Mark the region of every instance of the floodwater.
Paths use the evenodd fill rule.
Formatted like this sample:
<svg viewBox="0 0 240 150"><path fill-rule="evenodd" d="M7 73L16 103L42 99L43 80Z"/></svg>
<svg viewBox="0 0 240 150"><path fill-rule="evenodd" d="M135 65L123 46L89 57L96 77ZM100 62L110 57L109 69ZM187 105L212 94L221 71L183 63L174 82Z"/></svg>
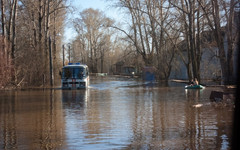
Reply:
<svg viewBox="0 0 240 150"><path fill-rule="evenodd" d="M91 84L89 89L85 90L62 90L58 89L50 90L1 91L0 92L0 149L64 149L77 150L96 149L102 150L109 149L193 149L230 149L232 129L232 118L233 108L228 106L222 107L218 107L209 101L210 92L217 88L207 88L203 90L185 90L182 85L166 87L153 84L140 82L133 80L112 79L108 78L102 78L100 79L91 79ZM200 103L202 107L192 107Z"/></svg>

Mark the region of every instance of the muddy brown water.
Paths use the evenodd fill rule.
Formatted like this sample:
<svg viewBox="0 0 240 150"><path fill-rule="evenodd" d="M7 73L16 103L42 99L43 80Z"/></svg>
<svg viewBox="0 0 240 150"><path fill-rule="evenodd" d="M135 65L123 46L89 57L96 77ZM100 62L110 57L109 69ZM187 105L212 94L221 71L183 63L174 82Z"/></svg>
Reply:
<svg viewBox="0 0 240 150"><path fill-rule="evenodd" d="M166 87L153 84L140 82L134 80L104 79L92 79L90 88L86 90L62 90L58 89L50 90L1 91L0 92L0 149L87 149L191 149L229 149L231 142L233 108L229 106L221 107L217 107L210 102L209 98L211 90L218 90L215 88L207 88L203 90L186 90L181 86L172 86ZM202 104L202 106L197 108L192 105Z"/></svg>

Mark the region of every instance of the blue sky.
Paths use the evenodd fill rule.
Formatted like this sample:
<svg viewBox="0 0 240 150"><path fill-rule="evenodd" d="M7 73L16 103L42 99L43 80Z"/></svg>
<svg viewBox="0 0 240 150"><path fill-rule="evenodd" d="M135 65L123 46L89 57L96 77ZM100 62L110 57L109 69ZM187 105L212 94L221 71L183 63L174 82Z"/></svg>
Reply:
<svg viewBox="0 0 240 150"><path fill-rule="evenodd" d="M113 4L114 3L106 0L72 0L72 4L76 7L81 11L85 9L90 8L98 9L102 11L107 15L105 16L111 17L109 18L119 19L119 12L117 8L112 7Z"/></svg>
<svg viewBox="0 0 240 150"><path fill-rule="evenodd" d="M102 9L102 10L106 8L104 7L106 7L108 3L103 0L75 0L72 2L76 5L74 6L79 6L83 8L91 8L89 7L97 9Z"/></svg>
<svg viewBox="0 0 240 150"><path fill-rule="evenodd" d="M112 5L112 3L108 1L108 2L105 0L72 0L70 5L74 6L77 10L79 12L85 9L90 8L98 9L104 12L106 16L115 19L117 21L121 19L121 15L119 15L120 11L116 8L111 7ZM66 26L64 36L64 42L67 43L71 41L71 39L73 39L75 35L75 31L71 28L70 24L66 24ZM68 17L71 18L71 15Z"/></svg>

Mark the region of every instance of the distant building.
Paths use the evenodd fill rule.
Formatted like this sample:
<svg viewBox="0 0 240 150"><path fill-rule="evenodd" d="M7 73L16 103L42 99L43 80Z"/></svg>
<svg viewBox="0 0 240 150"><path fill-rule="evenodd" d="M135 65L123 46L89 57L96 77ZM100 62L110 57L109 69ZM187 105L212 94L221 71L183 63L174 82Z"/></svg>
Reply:
<svg viewBox="0 0 240 150"><path fill-rule="evenodd" d="M114 72L114 74L118 74L118 75L122 73L122 69L124 65L124 62L122 61L120 61L115 64L116 68Z"/></svg>
<svg viewBox="0 0 240 150"><path fill-rule="evenodd" d="M115 70L114 74L121 75L133 75L138 73L136 67L132 66L125 65L123 61L119 61L121 62L118 62L114 65L116 65L116 72Z"/></svg>
<svg viewBox="0 0 240 150"><path fill-rule="evenodd" d="M222 74L221 71L221 67L219 57L219 51L217 47L214 43L214 38L213 33L206 31L201 34L204 39L206 44L203 45L202 50L201 56L200 73L201 79L206 79L204 80L213 79L221 79ZM186 43L187 42L183 41L179 44L179 46L182 52L182 59L180 55L176 55L176 61L174 67L173 67L171 72L170 79L188 79L187 69L185 63L184 65L183 59L185 59L186 61L188 56L187 52L186 47ZM237 51L235 48L233 55L233 65L235 78L236 78L237 66ZM224 48L227 55L227 48L228 50L227 43L227 37L225 33L224 32L224 28L223 28L224 44Z"/></svg>

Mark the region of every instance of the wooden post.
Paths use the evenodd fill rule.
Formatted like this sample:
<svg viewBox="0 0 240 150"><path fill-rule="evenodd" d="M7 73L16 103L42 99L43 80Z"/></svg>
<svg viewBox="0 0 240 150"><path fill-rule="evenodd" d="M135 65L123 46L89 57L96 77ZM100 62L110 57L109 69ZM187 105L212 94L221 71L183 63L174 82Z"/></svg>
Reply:
<svg viewBox="0 0 240 150"><path fill-rule="evenodd" d="M68 45L69 51L69 64L71 62L70 57L71 57L70 52L70 44Z"/></svg>
<svg viewBox="0 0 240 150"><path fill-rule="evenodd" d="M51 43L51 38L49 35L49 58L50 72L50 86L53 86L53 71L52 60L52 56Z"/></svg>

